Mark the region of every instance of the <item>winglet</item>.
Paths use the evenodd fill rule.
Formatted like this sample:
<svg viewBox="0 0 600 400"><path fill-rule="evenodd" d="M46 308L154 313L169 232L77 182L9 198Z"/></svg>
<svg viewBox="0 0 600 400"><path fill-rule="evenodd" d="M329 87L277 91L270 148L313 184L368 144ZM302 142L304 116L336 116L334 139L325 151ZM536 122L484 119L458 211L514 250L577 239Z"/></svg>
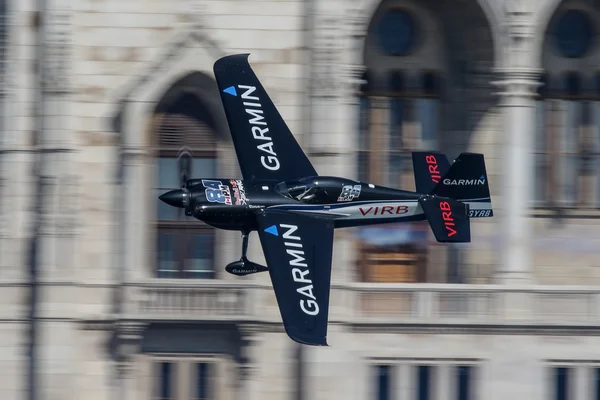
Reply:
<svg viewBox="0 0 600 400"><path fill-rule="evenodd" d="M291 339L298 343L306 345L313 346L329 347L327 340L327 336L315 336L311 334L308 334L300 329L284 324L285 331Z"/></svg>

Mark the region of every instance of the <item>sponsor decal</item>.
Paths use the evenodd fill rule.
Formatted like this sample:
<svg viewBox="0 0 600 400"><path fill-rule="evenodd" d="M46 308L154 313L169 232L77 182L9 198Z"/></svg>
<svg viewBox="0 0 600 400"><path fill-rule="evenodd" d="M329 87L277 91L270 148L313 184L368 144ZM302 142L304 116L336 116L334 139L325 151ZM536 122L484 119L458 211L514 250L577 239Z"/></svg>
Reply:
<svg viewBox="0 0 600 400"><path fill-rule="evenodd" d="M393 206L377 206L363 207L359 207L359 211L361 212L362 216L370 216L393 215L399 215L408 213L408 206L404 205L395 205Z"/></svg>
<svg viewBox="0 0 600 400"><path fill-rule="evenodd" d="M269 170L275 171L280 169L280 163L276 152L274 151L272 138L269 135L269 128L263 115L264 113L259 97L251 94L256 91L256 86L238 85L238 88L242 90L241 96L246 114L250 115L248 121L251 127L251 132L254 139L262 142L255 147L263 154L267 154L260 157L262 166Z"/></svg>
<svg viewBox="0 0 600 400"><path fill-rule="evenodd" d="M445 227L448 234L447 236L450 237L454 236L458 232L452 227L455 227L455 223L449 203L445 201L439 203L439 207L442 212L442 215Z"/></svg>
<svg viewBox="0 0 600 400"><path fill-rule="evenodd" d="M443 181L444 185L451 186L469 186L484 185L485 183L485 179L483 175L478 179L444 179Z"/></svg>
<svg viewBox="0 0 600 400"><path fill-rule="evenodd" d="M205 191L206 197L209 202L215 202L223 204L232 205L232 202L230 190L227 185L223 185L221 181L215 180L202 180L202 185L206 188Z"/></svg>
<svg viewBox="0 0 600 400"><path fill-rule="evenodd" d="M260 272L263 272L258 270L258 268L254 267L240 266L242 267L234 267L226 266L226 271L233 275L239 276L243 276Z"/></svg>
<svg viewBox="0 0 600 400"><path fill-rule="evenodd" d="M337 200L338 202L345 201L350 201L354 199L358 198L361 192L361 185L346 185L344 186L343 186L342 190Z"/></svg>
<svg viewBox="0 0 600 400"><path fill-rule="evenodd" d="M233 195L235 198L235 204L238 205L246 205L248 201L243 183L241 180L230 180L230 183L232 187Z"/></svg>
<svg viewBox="0 0 600 400"><path fill-rule="evenodd" d="M258 270L255 268L250 268L250 267L246 269L232 269L232 271L233 273L242 274L256 273Z"/></svg>
<svg viewBox="0 0 600 400"><path fill-rule="evenodd" d="M309 274L310 272L307 265L301 237L293 234L298 230L298 225L280 224L279 227L283 229L282 237L284 240L284 245L286 249L286 253L290 256L289 265L291 269L291 274L294 282L303 285L295 290L304 297L299 300L299 306L303 313L311 316L315 316L319 314L319 306L313 293L313 284Z"/></svg>
<svg viewBox="0 0 600 400"><path fill-rule="evenodd" d="M439 171L438 167L439 167L437 160L434 155L427 155L425 158L426 162L428 165L428 170L432 181L437 184L441 179L442 178Z"/></svg>
<svg viewBox="0 0 600 400"><path fill-rule="evenodd" d="M491 213L492 210L487 209L489 210L469 210L469 217L488 217L492 214Z"/></svg>

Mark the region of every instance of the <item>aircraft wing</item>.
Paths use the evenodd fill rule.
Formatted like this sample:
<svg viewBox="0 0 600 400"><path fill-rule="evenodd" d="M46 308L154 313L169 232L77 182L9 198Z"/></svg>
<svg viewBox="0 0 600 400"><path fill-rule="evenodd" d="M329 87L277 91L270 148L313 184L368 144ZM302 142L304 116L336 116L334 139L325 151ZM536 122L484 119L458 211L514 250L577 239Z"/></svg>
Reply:
<svg viewBox="0 0 600 400"><path fill-rule="evenodd" d="M216 61L213 68L241 171L244 179L272 179L280 181L289 180L318 175L255 74L248 62L248 54L239 54L224 57Z"/></svg>
<svg viewBox="0 0 600 400"><path fill-rule="evenodd" d="M297 342L308 345L327 346L327 332L334 232L333 222L325 219L282 211L266 211L258 215L258 231L284 326L289 337Z"/></svg>

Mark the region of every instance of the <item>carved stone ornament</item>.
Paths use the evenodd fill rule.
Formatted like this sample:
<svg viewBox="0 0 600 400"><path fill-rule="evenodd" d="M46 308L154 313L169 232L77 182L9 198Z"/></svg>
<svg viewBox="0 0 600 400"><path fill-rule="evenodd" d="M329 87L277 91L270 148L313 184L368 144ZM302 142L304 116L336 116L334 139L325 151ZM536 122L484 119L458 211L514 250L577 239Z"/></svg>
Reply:
<svg viewBox="0 0 600 400"><path fill-rule="evenodd" d="M59 211L60 217L58 223L58 229L61 234L70 237L75 237L77 226L77 217L78 197L77 190L79 177L75 175L68 175L60 178L59 181L59 196L58 194L60 213Z"/></svg>
<svg viewBox="0 0 600 400"><path fill-rule="evenodd" d="M207 28L207 20L205 16L209 13L206 5L203 1L195 0L191 0L189 11L192 21L193 25L197 28Z"/></svg>
<svg viewBox="0 0 600 400"><path fill-rule="evenodd" d="M531 2L520 0L507 0L505 3L505 27L508 37L513 45L524 40L532 40L534 37L534 25L533 12L531 9Z"/></svg>
<svg viewBox="0 0 600 400"><path fill-rule="evenodd" d="M128 362L131 358L131 357L139 352L141 344L146 327L147 324L141 322L121 321L115 322L115 328L117 340L117 348L118 360L121 362Z"/></svg>
<svg viewBox="0 0 600 400"><path fill-rule="evenodd" d="M496 71L498 74L500 79L491 83L501 89L496 94L505 97L530 98L538 96L537 90L541 83L538 78L543 71L541 69L531 68L509 68L505 69L499 69Z"/></svg>
<svg viewBox="0 0 600 400"><path fill-rule="evenodd" d="M317 17L313 50L313 69L312 73L313 91L313 96L324 97L336 97L340 94L338 90L340 82L339 70L339 65L341 64L342 38L340 34L340 23L339 18L323 16Z"/></svg>
<svg viewBox="0 0 600 400"><path fill-rule="evenodd" d="M8 203L6 198L8 190L8 180L0 176L0 239L8 238L8 216L7 205ZM0 168L4 167L0 160Z"/></svg>
<svg viewBox="0 0 600 400"><path fill-rule="evenodd" d="M70 39L70 15L66 12L50 12L47 27L47 44L45 50L44 62L42 66L44 88L47 93L64 94L69 93L69 67L70 50L71 46Z"/></svg>
<svg viewBox="0 0 600 400"><path fill-rule="evenodd" d="M260 333L261 331L260 326L255 324L243 324L238 326L238 329L240 333L241 345L241 362L238 366L238 372L243 379L250 379L251 376L256 367L255 359L252 354L258 345L261 339Z"/></svg>
<svg viewBox="0 0 600 400"><path fill-rule="evenodd" d="M354 37L363 38L367 35L367 28L369 21L369 11L365 10L366 4L364 4L369 2L362 0L347 1L347 9L346 16L344 19L344 30L345 35Z"/></svg>

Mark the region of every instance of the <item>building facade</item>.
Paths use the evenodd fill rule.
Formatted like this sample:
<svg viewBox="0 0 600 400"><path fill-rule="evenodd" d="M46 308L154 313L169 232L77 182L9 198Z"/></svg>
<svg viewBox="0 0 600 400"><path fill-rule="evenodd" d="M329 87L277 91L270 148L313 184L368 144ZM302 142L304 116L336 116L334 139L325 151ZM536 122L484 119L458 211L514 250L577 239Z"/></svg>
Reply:
<svg viewBox="0 0 600 400"><path fill-rule="evenodd" d="M591 0L356 0L254 1L212 0L47 0L5 0L1 3L0 266L1 391L3 399L159 399L477 399L598 399L600 371L599 207L600 199L600 43L600 4ZM299 347L285 335L268 274L239 278L225 274L224 265L240 257L241 235L214 230L159 204L157 194L179 186L185 177L240 177L212 71L213 62L226 54L251 53L249 61L319 173L357 178L379 184L414 189L410 151L436 148L452 157L466 150L485 153L496 217L472 221L472 244L451 246L435 243L426 224L418 223L337 231L334 252L328 348ZM264 261L257 235L250 237L249 258ZM33 173L37 154L43 162L39 183Z"/></svg>

